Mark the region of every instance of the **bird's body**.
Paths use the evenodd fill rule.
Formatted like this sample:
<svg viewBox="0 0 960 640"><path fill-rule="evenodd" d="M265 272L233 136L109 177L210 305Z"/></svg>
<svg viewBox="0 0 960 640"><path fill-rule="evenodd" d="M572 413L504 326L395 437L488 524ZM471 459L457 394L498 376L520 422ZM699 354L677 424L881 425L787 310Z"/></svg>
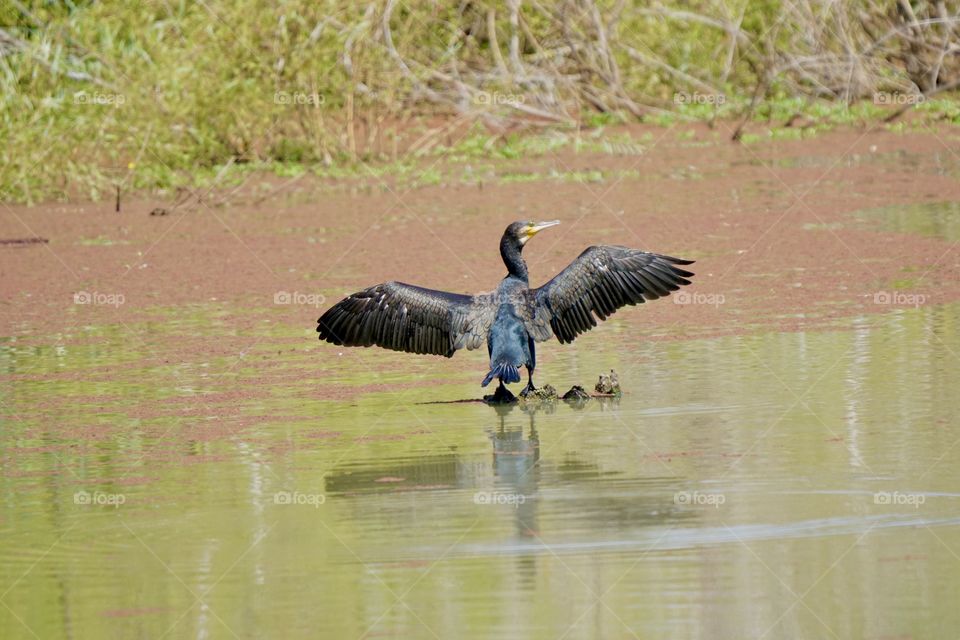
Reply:
<svg viewBox="0 0 960 640"><path fill-rule="evenodd" d="M488 351L490 356L490 371L481 384L485 387L494 377L498 377L502 382L507 384L520 381L519 366L526 366L531 372L535 365L535 354L533 342L526 329L515 300L520 300L524 290L528 288L528 284L513 276L508 275L501 283L497 291L497 296L500 300L487 340Z"/></svg>
<svg viewBox="0 0 960 640"><path fill-rule="evenodd" d="M526 367L529 377L524 393L533 389L532 375L536 365L535 342L555 337L562 343L570 342L624 305L632 305L664 296L688 283L693 274L674 265L692 264L687 260L616 246L595 246L587 249L563 271L540 288L530 289L527 268L520 251L531 236L558 222L541 223L517 222L508 227L500 243L500 254L509 272L494 292L472 296L438 291L392 281L352 294L328 310L318 321L319 339L345 346L379 346L394 350L451 357L458 348L476 349L486 343L490 357L490 370L481 384L485 386L496 377L502 385L520 381L519 367Z"/></svg>

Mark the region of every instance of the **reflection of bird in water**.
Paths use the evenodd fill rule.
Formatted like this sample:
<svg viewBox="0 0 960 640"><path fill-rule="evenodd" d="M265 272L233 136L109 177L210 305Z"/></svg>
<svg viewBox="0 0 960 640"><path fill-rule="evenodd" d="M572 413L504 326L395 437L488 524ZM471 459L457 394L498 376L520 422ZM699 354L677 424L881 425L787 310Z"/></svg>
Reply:
<svg viewBox="0 0 960 640"><path fill-rule="evenodd" d="M540 231L559 222L515 222L506 229L500 243L500 253L508 272L494 293L465 295L433 290L391 281L354 293L325 312L318 322L319 338L337 345L369 347L375 345L394 350L451 357L458 348L475 349L486 343L491 367L481 385L485 386L495 378L499 379L498 395L510 396L503 384L521 381L519 367L526 367L529 381L521 394L525 395L534 389L532 377L536 362L534 343L554 337L567 344L621 307L663 297L687 284L692 273L675 266L691 264L691 261L618 246L591 246L549 282L536 289L530 289L527 266L521 255L525 243Z"/></svg>
<svg viewBox="0 0 960 640"><path fill-rule="evenodd" d="M498 428L487 431L493 447L493 472L496 478L498 489L512 494L512 498L516 505L516 519L518 534L524 537L534 537L539 534L536 518L536 496L539 480L540 441L535 426L535 409L527 412L529 416L529 437L525 441L523 427L508 427L505 423L506 416L514 409L514 405L495 405L499 419Z"/></svg>
<svg viewBox="0 0 960 640"><path fill-rule="evenodd" d="M535 408L525 412L529 414L529 440L523 440L523 429L507 429L505 425L505 417L513 409L513 405L493 405L500 418L500 423L498 429L490 434L493 445L493 456L495 473L500 476L506 476L511 478L516 474L517 479L527 473L529 469L539 461L539 436L536 430L534 416L536 412ZM517 466L514 473L506 473L509 466Z"/></svg>

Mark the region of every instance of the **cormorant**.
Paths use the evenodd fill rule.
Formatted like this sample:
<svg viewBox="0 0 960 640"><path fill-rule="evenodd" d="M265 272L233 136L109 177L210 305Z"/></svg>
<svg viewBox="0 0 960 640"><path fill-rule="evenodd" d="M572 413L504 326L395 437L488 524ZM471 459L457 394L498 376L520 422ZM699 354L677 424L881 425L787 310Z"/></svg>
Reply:
<svg viewBox="0 0 960 640"><path fill-rule="evenodd" d="M663 297L685 285L693 274L674 265L690 265L693 261L617 246L605 245L589 247L553 279L537 289L529 288L528 269L520 253L528 240L542 230L560 223L554 222L515 222L507 227L500 242L500 254L509 272L494 292L470 295L433 290L393 281L376 285L351 295L334 305L318 319L319 338L336 345L369 347L375 345L393 350L450 357L460 348L475 349L486 343L490 358L490 369L481 383L485 386L498 377L502 393L508 394L503 384L521 381L519 366L527 367L528 382L521 395L534 390L532 377L536 362L534 343L554 337L567 344L621 307Z"/></svg>

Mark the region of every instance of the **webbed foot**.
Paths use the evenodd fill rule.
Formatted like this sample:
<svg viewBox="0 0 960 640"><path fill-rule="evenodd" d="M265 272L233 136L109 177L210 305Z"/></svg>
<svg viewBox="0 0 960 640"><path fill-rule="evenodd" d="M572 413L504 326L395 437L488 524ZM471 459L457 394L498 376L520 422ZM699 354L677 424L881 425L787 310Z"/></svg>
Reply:
<svg viewBox="0 0 960 640"><path fill-rule="evenodd" d="M517 402L517 397L505 387L501 382L493 394L484 396L484 400L489 403L502 404Z"/></svg>

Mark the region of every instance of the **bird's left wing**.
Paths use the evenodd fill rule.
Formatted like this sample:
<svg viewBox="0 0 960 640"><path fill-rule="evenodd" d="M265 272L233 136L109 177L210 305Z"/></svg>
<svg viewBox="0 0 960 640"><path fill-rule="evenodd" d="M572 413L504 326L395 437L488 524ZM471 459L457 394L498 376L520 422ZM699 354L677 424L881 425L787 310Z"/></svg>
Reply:
<svg viewBox="0 0 960 640"><path fill-rule="evenodd" d="M555 335L561 343L571 342L580 334L597 325L596 318L604 320L622 306L636 304L668 295L683 285L691 284L687 278L695 275L676 266L692 264L691 261L619 246L593 246L586 250L558 275L540 288L531 290L523 314L525 325L530 335L537 341L546 340Z"/></svg>
<svg viewBox="0 0 960 640"><path fill-rule="evenodd" d="M374 345L393 350L424 354L433 354L451 357L458 348L476 349L483 344L496 312L493 296L484 294L473 296L433 290L398 282L386 282L350 295L335 305L320 317L317 329L320 339L337 345L370 347Z"/></svg>

